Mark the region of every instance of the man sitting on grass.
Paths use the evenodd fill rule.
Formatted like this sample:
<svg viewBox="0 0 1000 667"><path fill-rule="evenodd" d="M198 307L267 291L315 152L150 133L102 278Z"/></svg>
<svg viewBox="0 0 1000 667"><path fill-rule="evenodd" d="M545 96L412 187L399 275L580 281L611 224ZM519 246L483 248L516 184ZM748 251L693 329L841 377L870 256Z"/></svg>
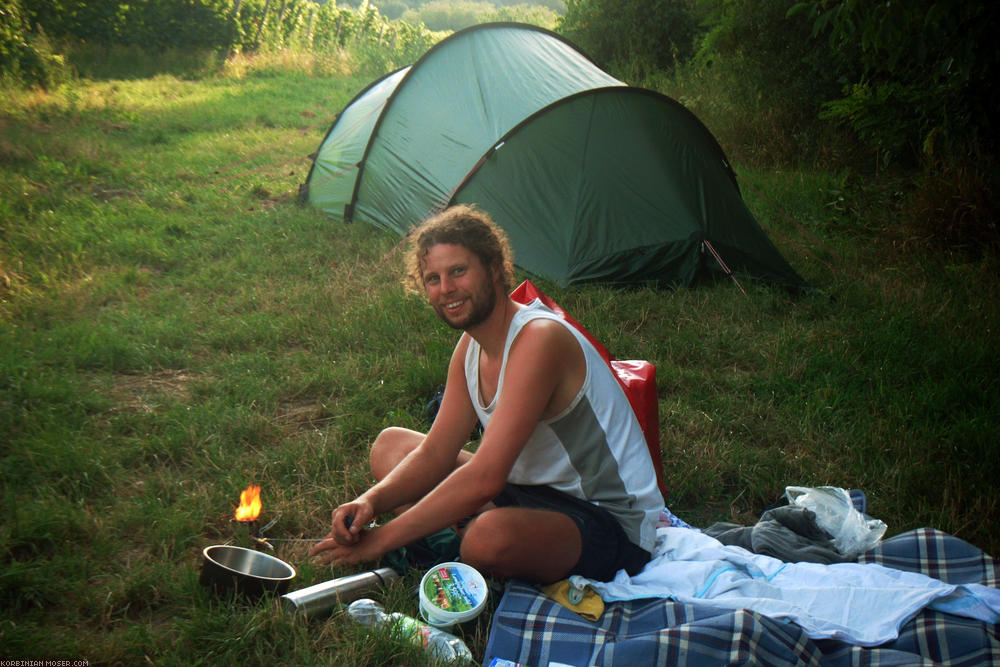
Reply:
<svg viewBox="0 0 1000 667"><path fill-rule="evenodd" d="M407 280L409 288L422 291L440 318L451 327L464 331L451 357L443 400L429 433L390 427L381 432L371 447L370 462L377 483L355 499L333 510L331 531L311 552L324 562L352 564L376 560L389 552L452 525L459 526L462 561L491 575L550 584L574 574L609 581L620 568L634 575L649 561L662 500L643 434L627 399L610 368L583 335L538 301L524 307L509 298L514 273L507 237L483 211L457 205L424 222L412 235ZM476 453L463 449L478 421L485 427ZM376 516L395 510L399 515L379 527L363 530Z"/></svg>

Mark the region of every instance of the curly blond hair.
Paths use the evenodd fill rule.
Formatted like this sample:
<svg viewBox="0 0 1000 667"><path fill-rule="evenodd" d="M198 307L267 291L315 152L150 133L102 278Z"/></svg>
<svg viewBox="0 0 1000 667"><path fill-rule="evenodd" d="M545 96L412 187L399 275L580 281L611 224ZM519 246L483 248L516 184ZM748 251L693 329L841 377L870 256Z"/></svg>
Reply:
<svg viewBox="0 0 1000 667"><path fill-rule="evenodd" d="M498 268L505 293L512 291L514 280L513 254L506 234L486 213L468 205L454 205L427 219L411 231L405 270L404 287L410 292L423 293L422 262L430 248L439 244L454 244L463 246L474 253L486 269Z"/></svg>

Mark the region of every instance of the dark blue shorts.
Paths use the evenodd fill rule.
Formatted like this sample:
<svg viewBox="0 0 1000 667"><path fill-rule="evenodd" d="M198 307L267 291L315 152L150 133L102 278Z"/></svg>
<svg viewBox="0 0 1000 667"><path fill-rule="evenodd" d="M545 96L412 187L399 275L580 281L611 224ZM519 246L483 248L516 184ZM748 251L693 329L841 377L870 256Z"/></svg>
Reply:
<svg viewBox="0 0 1000 667"><path fill-rule="evenodd" d="M508 483L500 494L493 501L497 507L519 507L552 511L568 515L576 524L582 537L582 551L580 559L569 573L600 581L610 581L620 569L624 569L631 575L637 574L650 559L651 554L630 541L618 521L606 510L598 506L547 486L516 485Z"/></svg>

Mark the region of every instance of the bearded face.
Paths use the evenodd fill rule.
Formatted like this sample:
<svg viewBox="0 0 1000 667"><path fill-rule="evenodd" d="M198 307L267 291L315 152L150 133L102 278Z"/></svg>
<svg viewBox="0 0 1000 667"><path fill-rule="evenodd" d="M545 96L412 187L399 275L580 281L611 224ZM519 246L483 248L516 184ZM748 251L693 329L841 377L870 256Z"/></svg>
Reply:
<svg viewBox="0 0 1000 667"><path fill-rule="evenodd" d="M476 255L463 246L455 244L439 244L429 248L423 259L423 281L428 300L439 317L452 328L466 331L485 322L496 307L497 295L494 274L484 267Z"/></svg>

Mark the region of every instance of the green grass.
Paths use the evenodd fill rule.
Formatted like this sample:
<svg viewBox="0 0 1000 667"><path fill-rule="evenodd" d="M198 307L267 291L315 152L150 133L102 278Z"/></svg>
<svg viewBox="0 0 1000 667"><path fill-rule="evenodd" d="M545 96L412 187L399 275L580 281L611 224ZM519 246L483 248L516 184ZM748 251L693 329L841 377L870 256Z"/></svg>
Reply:
<svg viewBox="0 0 1000 667"><path fill-rule="evenodd" d="M380 634L371 635L341 616L314 623L288 618L274 602L248 606L211 598L197 583L200 549L231 537L231 510L248 482L262 484L265 519L281 516L270 534L277 539L323 535L331 507L367 486L366 447L380 428L393 424L425 428L424 402L441 382L455 334L441 326L421 300L402 294L397 239L368 226L341 224L297 203L294 196L333 114L368 81L365 77L318 75L288 66L267 73L247 67L223 76L77 80L49 94L6 90L0 120L0 528L0 645L5 658L89 659L92 664L410 664L421 652ZM925 524L947 530L996 554L1000 551L996 414L1000 414L999 291L996 260L966 261L897 248L887 220L853 197L838 174L740 171L746 200L789 259L816 289L801 297L746 283L748 297L728 283L675 292L562 289L539 283L622 358L648 359L658 366L662 447L671 509L697 525L723 519L749 523L789 485L829 484L866 489L871 514L888 522L890 535ZM276 541L277 555L301 569L297 587L346 573L311 564L304 543ZM379 594L388 608L417 613L414 576ZM488 615L461 631L478 657L485 647Z"/></svg>

